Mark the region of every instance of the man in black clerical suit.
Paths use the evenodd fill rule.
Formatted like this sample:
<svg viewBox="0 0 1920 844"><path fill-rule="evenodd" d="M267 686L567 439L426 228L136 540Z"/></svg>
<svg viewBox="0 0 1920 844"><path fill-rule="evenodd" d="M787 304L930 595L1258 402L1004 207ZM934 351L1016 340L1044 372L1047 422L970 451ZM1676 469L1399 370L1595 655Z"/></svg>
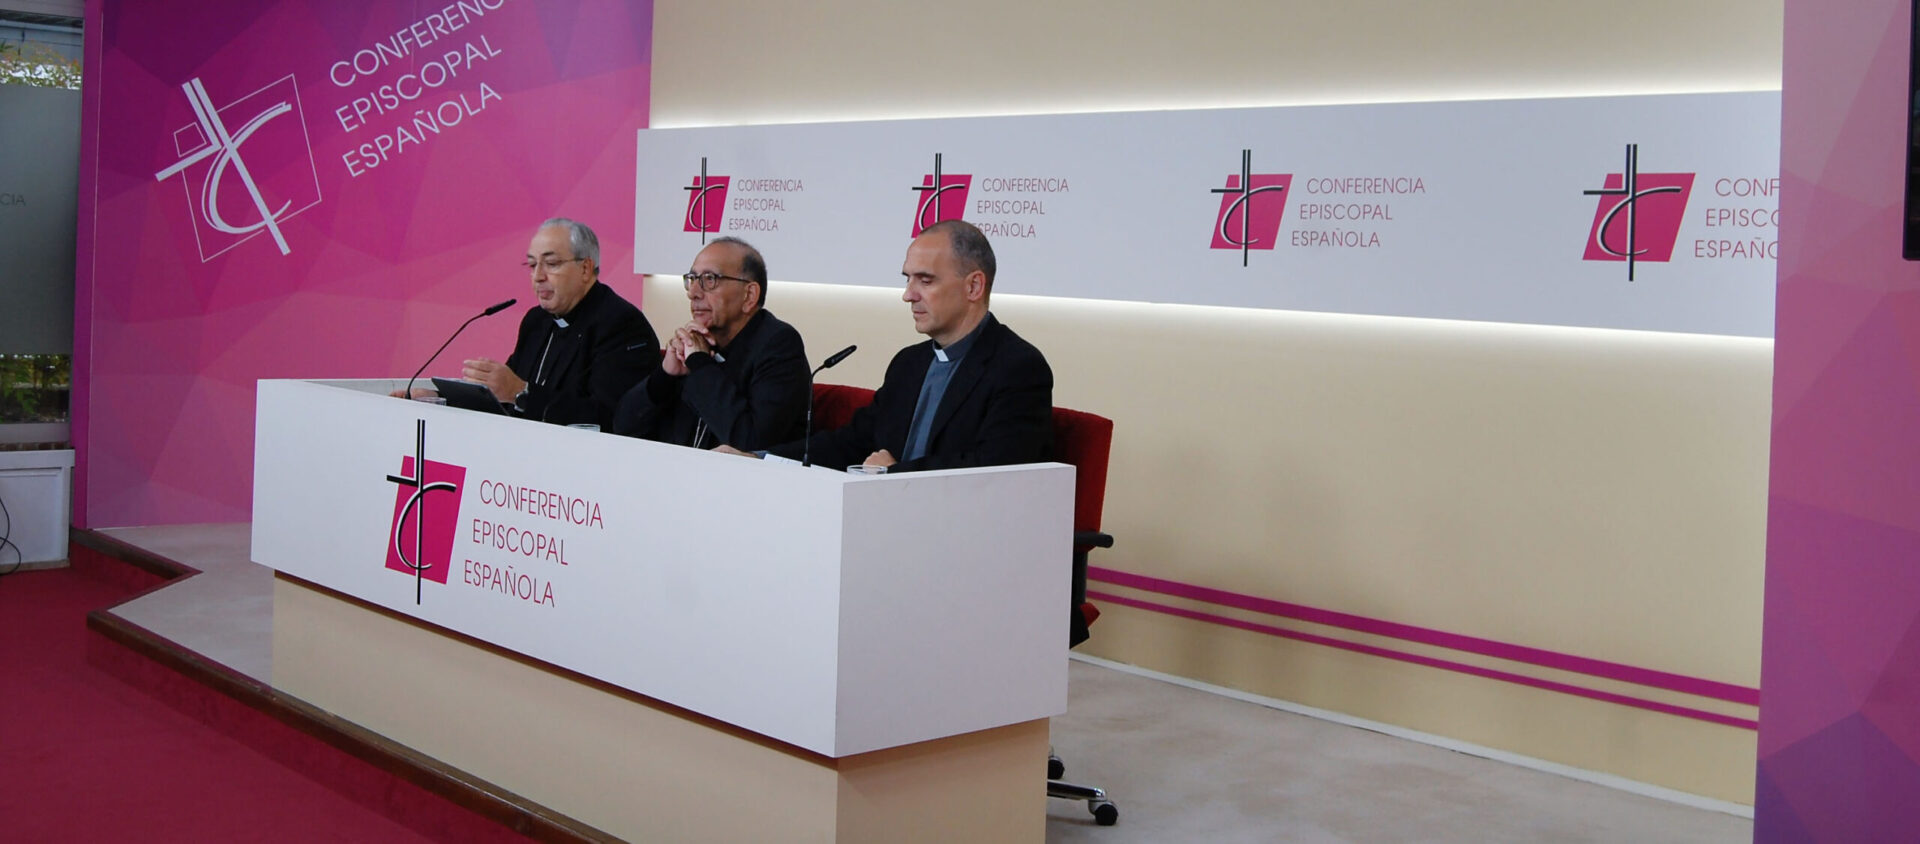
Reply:
<svg viewBox="0 0 1920 844"><path fill-rule="evenodd" d="M591 228L572 220L557 217L543 222L532 239L525 262L538 303L521 319L515 349L504 364L483 357L464 361L463 378L482 383L515 415L558 424L590 423L608 426L620 397L659 366L660 350L655 332L641 311L599 281L599 244Z"/></svg>
<svg viewBox="0 0 1920 844"><path fill-rule="evenodd" d="M721 237L700 250L683 281L693 318L670 338L661 367L623 397L614 418L613 432L702 449L724 444L748 451L802 436L811 375L801 337L796 330L764 308L767 292L767 265L758 250L739 238Z"/></svg>
<svg viewBox="0 0 1920 844"><path fill-rule="evenodd" d="M931 340L901 350L893 359L871 405L856 412L847 427L771 448L768 453L797 460L806 450L811 463L828 466L875 465L893 472L1038 462L1048 458L1051 444L1052 373L1042 353L992 316L988 306L996 265L991 246L979 229L961 220L948 220L927 228L909 247L902 271L907 283L902 299L910 305L916 330Z"/></svg>

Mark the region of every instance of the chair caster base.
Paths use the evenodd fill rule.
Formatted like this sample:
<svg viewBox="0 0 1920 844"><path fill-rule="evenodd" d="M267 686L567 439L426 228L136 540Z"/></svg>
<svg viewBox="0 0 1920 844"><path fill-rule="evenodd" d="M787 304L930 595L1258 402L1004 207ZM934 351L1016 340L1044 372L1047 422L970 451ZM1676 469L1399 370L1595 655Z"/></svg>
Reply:
<svg viewBox="0 0 1920 844"><path fill-rule="evenodd" d="M1119 813L1116 805L1108 799L1104 790L1094 787L1077 785L1050 779L1047 790L1050 797L1079 800L1084 800L1097 825L1102 826L1114 826L1117 822Z"/></svg>
<svg viewBox="0 0 1920 844"><path fill-rule="evenodd" d="M1118 809L1113 803L1106 801L1089 801L1089 809L1095 820L1096 825L1103 826L1112 826L1116 824L1118 819Z"/></svg>

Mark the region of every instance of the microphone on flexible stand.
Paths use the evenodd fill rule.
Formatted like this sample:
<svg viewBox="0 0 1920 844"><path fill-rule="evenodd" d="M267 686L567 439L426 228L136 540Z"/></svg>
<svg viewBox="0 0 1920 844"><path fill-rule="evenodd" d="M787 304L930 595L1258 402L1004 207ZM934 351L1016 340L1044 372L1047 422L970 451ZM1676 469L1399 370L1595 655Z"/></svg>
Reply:
<svg viewBox="0 0 1920 844"><path fill-rule="evenodd" d="M830 356L809 374L808 403L803 441L803 454L801 463L804 467L810 465L810 454L811 422L813 414L813 378L821 371L837 364L856 351L858 345L850 345L844 349Z"/></svg>
<svg viewBox="0 0 1920 844"><path fill-rule="evenodd" d="M481 313L466 320L427 360L408 380L403 397L412 399L411 389L415 381L441 352L471 323L483 317L490 316L511 307L516 304L517 299L510 299L488 307Z"/></svg>

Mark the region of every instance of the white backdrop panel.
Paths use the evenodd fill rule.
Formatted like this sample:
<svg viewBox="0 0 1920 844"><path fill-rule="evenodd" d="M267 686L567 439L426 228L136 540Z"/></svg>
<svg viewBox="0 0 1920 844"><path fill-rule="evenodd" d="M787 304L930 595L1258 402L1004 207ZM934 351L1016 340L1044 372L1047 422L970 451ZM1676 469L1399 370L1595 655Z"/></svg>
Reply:
<svg viewBox="0 0 1920 844"><path fill-rule="evenodd" d="M1771 337L1778 216L1779 94L1739 93L1116 113L641 130L638 139L635 272L684 272L705 239L734 234L762 248L775 279L869 285L895 285L917 213L960 215L986 230L1000 259L998 290L1029 294ZM1604 237L1608 249L1639 252L1632 264L1595 249L1597 218L1621 198L1587 193L1625 182L1629 147L1636 150L1636 202L1615 215ZM1245 198L1252 211L1244 237L1236 215L1219 231L1225 205L1238 199L1244 160L1253 188L1280 186ZM922 209L937 161L948 207ZM704 186L705 212L691 202Z"/></svg>

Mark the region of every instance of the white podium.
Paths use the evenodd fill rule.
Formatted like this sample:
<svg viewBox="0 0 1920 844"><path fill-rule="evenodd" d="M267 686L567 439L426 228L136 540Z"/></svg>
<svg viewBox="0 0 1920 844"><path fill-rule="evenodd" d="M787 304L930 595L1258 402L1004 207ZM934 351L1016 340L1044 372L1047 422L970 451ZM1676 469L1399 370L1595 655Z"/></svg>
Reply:
<svg viewBox="0 0 1920 844"><path fill-rule="evenodd" d="M911 821L915 838L1043 838L1045 719L1065 711L1073 469L1060 463L867 477L753 460L391 398L392 381L261 381L256 436L252 558L276 570L274 686L623 838L696 840L768 835L781 840L897 839ZM1012 814L993 829L943 826L986 813Z"/></svg>

